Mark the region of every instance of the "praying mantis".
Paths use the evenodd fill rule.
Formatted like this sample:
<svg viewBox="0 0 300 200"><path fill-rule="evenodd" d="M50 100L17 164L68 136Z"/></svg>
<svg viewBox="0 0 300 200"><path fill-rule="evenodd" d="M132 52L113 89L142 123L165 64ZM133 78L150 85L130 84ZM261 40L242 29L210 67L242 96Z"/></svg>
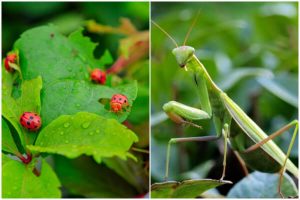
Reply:
<svg viewBox="0 0 300 200"><path fill-rule="evenodd" d="M184 69L187 73L191 73L194 77L196 87L199 94L201 109L191 107L179 102L173 101L168 102L163 105L163 110L171 120L178 124L187 125L191 125L197 128L202 128L191 121L207 119L213 120L216 132L216 136L187 137L175 138L171 138L168 143L166 161L165 180L167 180L169 172L170 152L172 144L187 142L201 142L219 140L223 135L224 143L224 147L223 168L220 180L224 179L226 172L226 158L228 143L230 143L231 148L239 154L247 166L251 168L262 172L273 173L279 172L280 176L279 175L278 191L281 197L284 197L281 191L281 183L286 170L298 178L298 168L290 161L289 156L298 132L298 120L294 120L281 128L269 136L224 92L217 86L210 76L205 67L196 56L194 48L185 44L190 33L197 20L197 15L185 38L184 43L181 47L175 41L166 31L153 21L151 22L166 35L173 42L176 47L172 52L180 68ZM282 134L294 126L293 134L286 154L274 143L273 139ZM264 162L257 162L258 158Z"/></svg>

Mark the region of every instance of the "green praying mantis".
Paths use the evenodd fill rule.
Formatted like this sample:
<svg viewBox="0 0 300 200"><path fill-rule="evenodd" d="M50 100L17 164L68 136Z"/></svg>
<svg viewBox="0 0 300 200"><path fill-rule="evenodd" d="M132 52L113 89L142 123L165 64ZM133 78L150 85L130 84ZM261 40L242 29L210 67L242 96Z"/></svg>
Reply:
<svg viewBox="0 0 300 200"><path fill-rule="evenodd" d="M233 100L214 83L204 66L195 55L195 50L193 47L184 45L198 17L196 17L186 36L182 46L178 46L175 40L163 29L159 25L152 21L153 24L169 37L176 47L172 51L179 66L194 76L195 81L199 95L201 109L191 107L175 101L171 101L163 105L163 110L174 123L190 125L200 128L202 128L192 122L193 120L212 119L214 123L216 132L216 136L187 137L173 138L169 140L167 149L165 179L167 180L169 172L170 150L172 144L184 142L196 142L213 141L224 137L224 146L223 169L220 180L224 180L226 169L226 156L228 143L230 143L231 148L239 154L247 166L255 170L270 173L274 173L279 172L280 176L278 186L278 191L282 198L284 197L281 191L281 184L283 175L286 170L298 178L298 168L293 164L289 158L290 153L296 138L298 131L298 121L294 120L271 135L267 135ZM295 127L291 141L286 154L271 140L284 133L292 127ZM258 158L264 162L258 162Z"/></svg>

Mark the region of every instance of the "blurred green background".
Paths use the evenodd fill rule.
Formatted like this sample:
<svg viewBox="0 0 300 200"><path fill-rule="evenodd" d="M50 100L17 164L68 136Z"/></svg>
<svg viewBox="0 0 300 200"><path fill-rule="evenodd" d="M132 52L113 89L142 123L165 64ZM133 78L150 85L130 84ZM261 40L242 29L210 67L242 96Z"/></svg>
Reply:
<svg viewBox="0 0 300 200"><path fill-rule="evenodd" d="M268 134L273 132L294 119L298 119L298 3L240 3L226 2L219 3L197 2L189 3L166 3L152 2L151 7L152 19L164 29L177 41L178 45L182 45L186 34L197 14L200 10L199 18L188 39L186 44L195 48L197 56L204 65L215 82ZM152 183L163 181L165 166L166 148L168 140L173 137L215 135L213 124L208 119L198 122L204 129L198 130L192 127L184 127L175 124L168 120L162 111L163 104L171 100L175 100L194 107L199 107L199 100L194 81L191 76L178 66L171 52L175 46L164 33L152 24L151 29L152 62L151 75L151 125L152 129L151 138L151 167ZM222 141L216 142L188 143L172 146L170 170L170 180L178 180L200 178L220 178L222 166ZM236 157L230 152L228 156L229 160L225 179L236 182L244 176ZM285 134L274 140L286 152L292 133L292 129L289 134ZM298 161L298 141L294 146L291 158L297 165ZM222 186L216 194L226 195L231 186ZM270 78L273 72L274 77Z"/></svg>
<svg viewBox="0 0 300 200"><path fill-rule="evenodd" d="M60 32L67 36L68 35L81 27L85 27L87 20L93 20L100 24L115 27L120 26L120 18L128 18L138 31L147 31L149 28L149 2L2 2L2 57L12 50L14 42L18 39L23 32L34 27L50 24L54 24ZM76 159L70 159L60 156L48 156L47 161L51 164L58 176L62 184L63 197L129 197L142 196L146 194L148 190L149 162L149 154L138 154L138 162L130 160L126 162L121 160L119 165L126 173L130 182L125 180L115 172L107 167L103 164L99 165L90 157L82 156ZM123 80L129 82L134 80L138 80L138 96L132 107L130 115L125 124L139 136L139 142L134 146L143 149L148 149L149 144L149 61L147 55L127 67L120 73L114 76L118 76L117 80ZM95 57L99 58L107 49L112 56L114 62L119 57L119 45L120 39L124 39L126 36L119 34L102 34L90 33L85 29L84 34L94 42L99 43L94 52ZM117 188L121 183L122 187ZM108 68L111 66L104 66Z"/></svg>

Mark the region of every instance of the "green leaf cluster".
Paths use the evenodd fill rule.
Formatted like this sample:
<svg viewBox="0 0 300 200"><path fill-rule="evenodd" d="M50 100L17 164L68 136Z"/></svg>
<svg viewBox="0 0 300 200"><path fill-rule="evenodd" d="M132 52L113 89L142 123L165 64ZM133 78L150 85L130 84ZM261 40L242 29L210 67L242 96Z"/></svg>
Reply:
<svg viewBox="0 0 300 200"><path fill-rule="evenodd" d="M15 73L11 74L2 69L2 92L3 96L2 101L3 108L2 117L3 144L2 151L7 154L11 154L7 157L4 153L5 161L3 165L3 197L40 197L61 197L61 191L59 190L60 182L49 164L38 155L60 154L68 158L76 158L82 155L92 156L99 164L104 158L109 159L121 158L125 161L129 158L137 160L129 151L133 143L138 142L138 137L130 130L120 123L126 119L130 112L116 113L110 112L108 102L113 95L119 93L126 95L132 107L137 94L137 81L132 81L118 84L96 85L89 78L89 69L100 68L104 69L104 65L111 63L112 59L108 51L99 59L95 58L93 53L97 45L82 34L83 29L78 30L66 37L57 31L54 26L41 26L27 31L21 35L20 39L15 43L14 48L18 50L22 79ZM37 132L30 132L21 126L19 119L23 112L34 112L40 114L42 119L42 128ZM32 155L33 159L29 164L23 164L19 159L25 152ZM102 105L101 100L107 101ZM36 172L40 173L39 177Z"/></svg>

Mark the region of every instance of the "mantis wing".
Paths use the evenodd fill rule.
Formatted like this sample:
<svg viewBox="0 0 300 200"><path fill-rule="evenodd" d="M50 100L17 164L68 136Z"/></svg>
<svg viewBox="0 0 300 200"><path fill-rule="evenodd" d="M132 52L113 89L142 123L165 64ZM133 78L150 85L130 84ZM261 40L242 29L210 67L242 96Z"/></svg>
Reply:
<svg viewBox="0 0 300 200"><path fill-rule="evenodd" d="M230 114L243 131L256 143L257 143L264 139L268 137L268 136L252 119L247 116L241 108L224 93L223 94L222 92L221 97L226 107ZM261 146L262 149L274 159L282 166L283 166L286 156L278 146L271 140ZM290 172L295 176L298 177L298 169L288 158L286 165L286 169Z"/></svg>

